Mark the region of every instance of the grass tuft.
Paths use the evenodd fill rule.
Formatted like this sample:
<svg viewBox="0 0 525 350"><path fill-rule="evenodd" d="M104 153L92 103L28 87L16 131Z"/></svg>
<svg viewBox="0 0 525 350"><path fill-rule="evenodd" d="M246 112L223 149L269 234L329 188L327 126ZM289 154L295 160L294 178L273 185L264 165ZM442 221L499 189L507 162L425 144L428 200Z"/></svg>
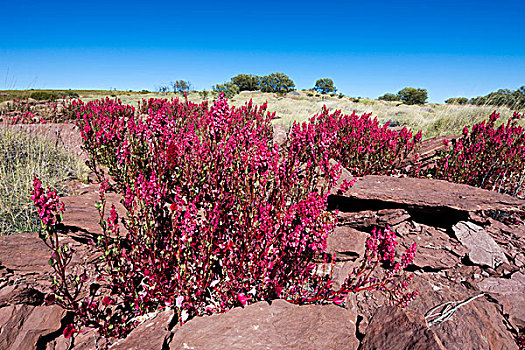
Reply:
<svg viewBox="0 0 525 350"><path fill-rule="evenodd" d="M7 235L22 232L36 232L41 227L30 197L33 181L33 174L38 174L45 185L51 187L57 191L60 196L69 194L68 181L75 179L87 181L88 169L78 158L65 152L59 145L45 138L39 138L21 131L0 128L0 235Z"/></svg>

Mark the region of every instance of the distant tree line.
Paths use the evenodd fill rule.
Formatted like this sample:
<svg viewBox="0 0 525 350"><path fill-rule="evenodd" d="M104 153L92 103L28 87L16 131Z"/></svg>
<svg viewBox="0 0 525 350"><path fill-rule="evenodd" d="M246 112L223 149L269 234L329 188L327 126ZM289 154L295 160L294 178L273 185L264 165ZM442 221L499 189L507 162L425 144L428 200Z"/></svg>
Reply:
<svg viewBox="0 0 525 350"><path fill-rule="evenodd" d="M295 85L292 79L284 73L278 72L263 76L259 76L251 74L239 74L231 78L231 81L223 84L213 85L212 90L218 93L223 92L227 97L231 97L242 91L257 91L284 94L295 90Z"/></svg>
<svg viewBox="0 0 525 350"><path fill-rule="evenodd" d="M467 104L476 105L482 105L505 106L515 110L521 110L525 109L525 86L521 86L521 87L515 90L505 89L500 89L495 92L492 92L485 96L481 96L468 99L464 97L456 97L445 100L445 103L450 104L456 104L463 105Z"/></svg>
<svg viewBox="0 0 525 350"><path fill-rule="evenodd" d="M397 94L389 93L384 94L378 98L379 100L390 101L399 101L410 105L419 104L425 104L428 98L428 93L426 89L418 88L406 87L398 92Z"/></svg>

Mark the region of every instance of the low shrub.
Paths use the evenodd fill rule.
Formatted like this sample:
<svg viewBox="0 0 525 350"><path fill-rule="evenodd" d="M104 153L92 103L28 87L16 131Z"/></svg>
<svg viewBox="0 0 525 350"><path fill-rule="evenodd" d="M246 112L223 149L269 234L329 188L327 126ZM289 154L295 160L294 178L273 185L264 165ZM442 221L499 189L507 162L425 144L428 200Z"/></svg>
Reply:
<svg viewBox="0 0 525 350"><path fill-rule="evenodd" d="M397 95L392 93L385 93L385 94L379 97L378 96L378 100L389 101L399 101L399 99Z"/></svg>
<svg viewBox="0 0 525 350"><path fill-rule="evenodd" d="M215 92L217 96L221 94L224 94L227 98L231 98L238 94L240 92L239 88L240 87L232 82L228 82L223 84L219 84L212 86L212 90Z"/></svg>
<svg viewBox="0 0 525 350"><path fill-rule="evenodd" d="M30 94L30 98L37 100L55 100L59 98L59 94L57 92L41 91L35 91Z"/></svg>
<svg viewBox="0 0 525 350"><path fill-rule="evenodd" d="M464 97L458 97L454 98L450 98L446 100L445 101L446 104L455 104L464 105L468 103L468 99Z"/></svg>
<svg viewBox="0 0 525 350"><path fill-rule="evenodd" d="M90 290L89 297L82 299L75 292L83 278L57 279L55 301L76 314L75 322L65 329L68 336L83 326L94 326L104 335L122 337L136 324L136 317L169 306L176 311L178 321L182 323L195 316L223 312L233 307L278 298L295 303L343 303L348 293L364 290L385 291L393 304L404 305L416 295L407 291L408 278L401 271L413 261L415 244L397 259L395 234L389 230L375 230L367 242L365 259L338 289L334 289L330 273L334 257L326 253L326 240L336 224L336 214L325 210L327 197L339 177L340 165L329 161L331 149L338 133L316 124L294 124L286 144L280 147L273 142L272 114L250 103L238 108L231 107L222 96L212 105L175 100L147 100L140 104L138 113L114 100L90 102L81 107L79 125L85 145L92 158L92 167L105 166L112 177L113 186L122 196L128 217L123 221L128 233L124 236L118 234L121 222L113 206L109 218L100 217L104 234L97 243L105 268L104 288ZM33 196L40 213L47 197L36 182ZM63 257L64 248L51 246L55 253L51 261L58 267L60 259L68 261L68 249ZM102 182L100 212L104 212L107 182ZM374 274L378 265L387 267L386 274ZM44 237L57 234L50 226ZM48 214L56 219L60 207ZM65 276L66 265L57 275ZM60 285L74 291L68 294Z"/></svg>

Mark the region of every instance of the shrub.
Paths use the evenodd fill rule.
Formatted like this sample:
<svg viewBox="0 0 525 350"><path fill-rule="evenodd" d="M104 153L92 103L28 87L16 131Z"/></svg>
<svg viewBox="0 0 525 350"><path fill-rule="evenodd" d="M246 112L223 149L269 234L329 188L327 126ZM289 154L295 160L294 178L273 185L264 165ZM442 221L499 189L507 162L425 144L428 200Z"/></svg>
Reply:
<svg viewBox="0 0 525 350"><path fill-rule="evenodd" d="M334 85L333 80L328 78L324 78L322 79L318 79L316 82L314 89L316 91L323 94L336 92L337 90Z"/></svg>
<svg viewBox="0 0 525 350"><path fill-rule="evenodd" d="M512 109L518 110L525 109L525 85L516 90L505 89L501 89L495 92L492 92L485 96L481 96L472 98L468 101L469 104L480 105L506 106Z"/></svg>
<svg viewBox="0 0 525 350"><path fill-rule="evenodd" d="M59 98L59 97L58 93L54 92L44 91L35 91L30 94L30 98L37 100L55 100Z"/></svg>
<svg viewBox="0 0 525 350"><path fill-rule="evenodd" d="M385 93L385 94L379 97L378 96L378 100L389 101L399 101L398 96L395 94L389 93Z"/></svg>
<svg viewBox="0 0 525 350"><path fill-rule="evenodd" d="M238 75L231 78L231 82L236 85L238 86L240 91L256 91L260 90L260 77L255 75L249 74L238 74Z"/></svg>
<svg viewBox="0 0 525 350"><path fill-rule="evenodd" d="M405 169L405 163L410 156L414 156L422 137L421 131L415 135L405 127L399 131L395 131L388 127L388 123L384 125L380 124L377 118L371 118L371 114L358 115L354 112L350 115L343 115L339 110L331 114L325 106L321 113L310 120L310 124L315 126L317 133L335 133L335 138L328 155L338 161L355 176L373 175L391 175L403 173L417 174L418 168Z"/></svg>
<svg viewBox="0 0 525 350"><path fill-rule="evenodd" d="M496 128L495 122L501 116L495 112L487 120L474 125L470 131L466 126L461 137L451 142L444 141L448 147L438 154L436 166L428 170L428 174L435 178L442 179L457 183L461 183L509 194L514 196L522 194L525 177L525 129L517 124L518 120L523 118L522 114L517 113L505 123Z"/></svg>
<svg viewBox="0 0 525 350"><path fill-rule="evenodd" d="M397 260L395 234L389 230L374 230L367 243L365 257L361 265L335 291L329 271L334 259L326 253L326 238L335 226L335 214L325 210L327 198L339 175L340 165L329 162L329 153L336 136L313 124L294 124L285 145L281 148L273 143L271 121L275 116L249 103L240 108L230 107L222 96L209 108L206 102L199 105L187 101L149 100L140 104L139 111L148 110L147 116L132 112L132 108L111 100L87 103L81 113L79 124L85 145L93 160L92 165L106 165L127 211L126 236L119 234L120 221L113 207L109 218L101 217L103 232L97 246L104 261L107 287L91 290L85 300L57 288L56 302L76 313L75 323L66 328L68 336L81 326L94 325L103 335L122 336L136 325L136 317L169 306L176 310L177 322L185 322L189 317L220 312L262 300L280 298L296 303L343 303L347 293L365 290L378 290L387 292L392 303L403 305L416 294L406 291L406 281L400 271L411 263L415 252L414 244ZM62 280L65 273L61 271L55 284L67 285L83 277ZM102 182L100 212L104 212L107 183ZM379 279L373 271L379 266L386 266L389 271ZM43 192L35 186L36 207L48 201L38 201ZM61 251L52 246L55 252L52 259L60 259ZM56 210L48 213L56 218ZM75 292L78 286L70 284Z"/></svg>
<svg viewBox="0 0 525 350"><path fill-rule="evenodd" d="M289 77L283 73L277 72L278 73L273 73L269 75L261 77L261 81L260 83L262 92L267 92L283 94L290 92L295 90L295 85L293 81Z"/></svg>
<svg viewBox="0 0 525 350"><path fill-rule="evenodd" d="M454 98L450 98L446 100L445 101L446 104L455 104L464 105L468 103L468 99L464 97L458 97Z"/></svg>
<svg viewBox="0 0 525 350"><path fill-rule="evenodd" d="M399 91L397 95L398 100L410 105L417 104L424 104L428 98L427 89L415 88L408 87Z"/></svg>
<svg viewBox="0 0 525 350"><path fill-rule="evenodd" d="M218 94L216 95L224 94L226 98L231 98L237 94L239 93L239 87L235 84L231 82L228 82L223 84L219 84L212 86L212 90L216 92Z"/></svg>
<svg viewBox="0 0 525 350"><path fill-rule="evenodd" d="M203 100L207 100L208 96L208 94L209 94L207 90L202 90L204 91L200 91L199 94Z"/></svg>

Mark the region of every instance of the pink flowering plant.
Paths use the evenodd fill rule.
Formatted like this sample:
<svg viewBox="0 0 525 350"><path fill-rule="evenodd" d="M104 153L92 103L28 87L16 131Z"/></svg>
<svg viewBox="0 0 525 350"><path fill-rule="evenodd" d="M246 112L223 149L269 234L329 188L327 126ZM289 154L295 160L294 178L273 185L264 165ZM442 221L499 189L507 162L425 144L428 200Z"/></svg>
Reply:
<svg viewBox="0 0 525 350"><path fill-rule="evenodd" d="M396 260L396 236L389 230L373 232L367 245L367 253L362 265L338 288L334 288L331 273L335 258L326 252L327 238L336 225L336 213L326 210L327 198L339 178L342 165L330 161L332 148L338 137L337 129L325 128L310 122L292 126L286 145L280 146L273 142L272 114L250 102L239 108L230 106L223 96L210 106L205 102L197 105L188 101L154 99L143 101L137 109L109 99L75 105L85 149L90 153L92 168L102 177L109 175L101 184L99 210L103 234L96 241L104 268L99 278L100 288L90 289L89 295L77 304L76 317L68 332L87 326L95 327L105 336L122 337L137 324L139 316L168 307L174 308L181 323L195 316L222 312L259 301L280 298L296 303L343 303L347 293L365 290L385 291L393 303L403 305L416 295L410 292L402 270L413 261L415 245ZM113 205L105 218L106 192L114 189L121 194L126 217L121 219ZM391 272L376 275L379 266Z"/></svg>
<svg viewBox="0 0 525 350"><path fill-rule="evenodd" d="M65 99L58 101L31 101L29 99L16 99L7 103L0 108L0 121L4 120L10 124L35 124L56 123L76 121L78 108L75 107L79 105L79 100Z"/></svg>
<svg viewBox="0 0 525 350"><path fill-rule="evenodd" d="M452 141L444 141L447 148L439 153L436 166L429 170L428 174L435 178L442 179L453 182L467 184L516 196L522 196L525 177L525 129L517 123L524 116L516 112L506 123L496 126L496 122L501 116L495 112L486 121L476 124L470 129L465 126L462 136Z"/></svg>
<svg viewBox="0 0 525 350"><path fill-rule="evenodd" d="M328 155L339 162L355 176L374 175L393 175L398 174L417 175L419 171L417 150L422 139L421 130L414 135L412 131L404 127L399 131L389 128L387 123L383 125L375 118L371 118L371 114L358 115L354 112L349 115L342 114L339 110L331 113L325 106L321 113L310 119L311 128L321 135L330 134L334 137ZM318 143L317 147L322 147L322 143Z"/></svg>
<svg viewBox="0 0 525 350"><path fill-rule="evenodd" d="M86 274L76 275L68 274L68 267L72 260L72 251L67 245L61 244L59 239L58 228L62 220L62 215L64 211L64 205L60 201L56 192L50 189L44 190L41 182L35 174L33 182L33 189L31 193L31 198L35 206L42 225L40 232L40 237L53 253L49 262L55 273L52 278L53 286L53 294L48 296L48 301L56 302L68 310L76 311L77 307L75 304L79 297Z"/></svg>

